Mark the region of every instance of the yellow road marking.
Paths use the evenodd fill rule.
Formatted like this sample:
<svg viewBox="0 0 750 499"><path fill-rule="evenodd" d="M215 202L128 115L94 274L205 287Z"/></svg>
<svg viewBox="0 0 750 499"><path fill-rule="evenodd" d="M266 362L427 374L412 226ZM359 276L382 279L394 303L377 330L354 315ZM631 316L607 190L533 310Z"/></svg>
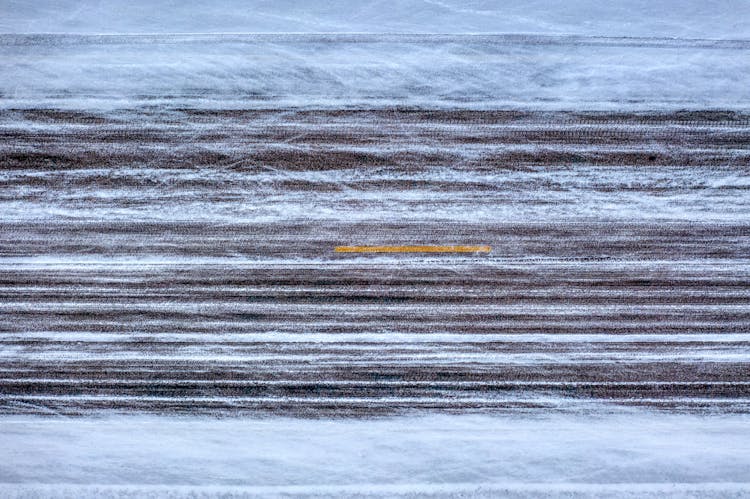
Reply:
<svg viewBox="0 0 750 499"><path fill-rule="evenodd" d="M333 252L342 253L469 253L482 252L487 253L491 251L491 247L487 245L405 245L401 246L336 246Z"/></svg>

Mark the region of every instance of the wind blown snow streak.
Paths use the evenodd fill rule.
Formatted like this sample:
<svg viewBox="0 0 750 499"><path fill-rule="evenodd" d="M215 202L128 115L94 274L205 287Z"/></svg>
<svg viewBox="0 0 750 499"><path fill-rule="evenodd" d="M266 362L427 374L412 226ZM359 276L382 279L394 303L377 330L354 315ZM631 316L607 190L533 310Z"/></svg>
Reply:
<svg viewBox="0 0 750 499"><path fill-rule="evenodd" d="M547 92L560 94L586 74L582 45L604 60L610 50L636 50L640 41L533 39L555 52L570 53L578 72L565 79L529 40L407 39L364 40L232 39L148 41L165 59L153 66L133 62L142 49L115 37L110 46L70 37L61 45L43 37L0 37L14 73L0 77L4 95L0 129L0 413L81 414L103 411L209 414L371 415L421 411L579 410L594 406L643 406L682 411L750 411L750 115L741 109L705 110L691 88L675 102L696 103L691 110L649 109L653 81L629 87L596 111L539 108ZM537 83L527 104L504 110L490 109L487 103L517 98L518 84L501 96L497 77L514 71L485 61L505 53L547 72L521 74ZM658 41L640 51L684 51L742 62L743 43ZM342 243L369 246L490 246L492 252L411 254L334 252ZM374 95L362 84L374 69L339 63L374 45L391 44L379 55L397 53L392 66L378 59L380 77L394 77ZM199 54L189 84L168 95L166 60L188 42ZM253 79L232 79L208 62L221 49L248 63L237 71L283 85L252 94ZM81 79L56 78L54 53L81 54ZM49 70L38 80L18 78L30 71L23 56L36 49L48 54L37 63ZM466 78L428 62L447 52L463 61ZM300 98L322 104L316 108L288 107L293 77L303 81ZM432 109L404 105L402 96L447 97ZM252 101L251 109L228 109L213 105L227 95ZM121 63L109 89L100 84L109 56ZM325 46L314 62L303 56L307 42ZM726 98L742 104L747 87L733 87ZM120 98L114 108L100 105L110 90ZM280 53L295 54L288 66L274 67ZM268 45L267 61L247 43ZM331 88L358 105L340 106ZM594 78L595 89L610 88L605 80ZM465 95L482 97L460 107ZM424 59L406 57L418 48ZM434 86L414 87L416 79Z"/></svg>

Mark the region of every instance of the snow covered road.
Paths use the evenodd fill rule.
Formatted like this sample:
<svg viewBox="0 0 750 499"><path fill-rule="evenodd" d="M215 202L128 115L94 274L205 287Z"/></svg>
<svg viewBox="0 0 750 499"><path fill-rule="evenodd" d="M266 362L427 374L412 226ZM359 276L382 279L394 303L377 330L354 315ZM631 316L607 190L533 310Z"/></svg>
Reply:
<svg viewBox="0 0 750 499"><path fill-rule="evenodd" d="M596 402L689 411L747 411L750 392L746 371L750 354L750 277L749 116L738 111L490 111L398 109L270 110L158 109L76 111L21 109L0 111L2 172L0 246L1 412L84 414L109 410L214 414L357 415L395 414L413 410L478 411L534 407L568 411ZM365 254L333 252L341 244L426 244L490 244L490 254Z"/></svg>
<svg viewBox="0 0 750 499"><path fill-rule="evenodd" d="M741 497L750 494L750 181L750 5L746 2L658 2L529 2L437 1L369 2L345 20L340 3L255 2L252 14L231 0L209 5L164 3L147 18L141 1L117 8L67 0L58 3L5 1L0 8L0 497L506 496L615 497ZM490 245L490 253L336 253L337 245Z"/></svg>

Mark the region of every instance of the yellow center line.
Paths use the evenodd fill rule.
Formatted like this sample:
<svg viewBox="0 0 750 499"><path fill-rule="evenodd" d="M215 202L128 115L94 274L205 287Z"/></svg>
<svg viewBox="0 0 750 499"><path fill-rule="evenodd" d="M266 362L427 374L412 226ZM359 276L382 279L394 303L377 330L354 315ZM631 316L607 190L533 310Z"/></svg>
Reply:
<svg viewBox="0 0 750 499"><path fill-rule="evenodd" d="M487 245L400 245L396 246L336 246L333 252L342 253L469 253L482 252L487 253L491 251L491 247Z"/></svg>

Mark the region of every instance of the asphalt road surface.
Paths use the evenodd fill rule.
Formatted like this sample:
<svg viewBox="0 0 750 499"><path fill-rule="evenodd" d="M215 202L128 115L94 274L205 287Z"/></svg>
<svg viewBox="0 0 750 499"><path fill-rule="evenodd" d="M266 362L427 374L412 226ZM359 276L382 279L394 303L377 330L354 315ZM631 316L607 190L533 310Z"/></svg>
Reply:
<svg viewBox="0 0 750 499"><path fill-rule="evenodd" d="M585 411L593 407L645 406L670 412L748 412L750 408L750 176L750 115L729 111L542 111L422 110L414 108L286 109L235 110L160 106L97 111L42 108L0 110L0 411L4 414L57 414L140 413L235 415L363 416L425 412ZM426 245L491 245L491 253L335 253L339 245Z"/></svg>

